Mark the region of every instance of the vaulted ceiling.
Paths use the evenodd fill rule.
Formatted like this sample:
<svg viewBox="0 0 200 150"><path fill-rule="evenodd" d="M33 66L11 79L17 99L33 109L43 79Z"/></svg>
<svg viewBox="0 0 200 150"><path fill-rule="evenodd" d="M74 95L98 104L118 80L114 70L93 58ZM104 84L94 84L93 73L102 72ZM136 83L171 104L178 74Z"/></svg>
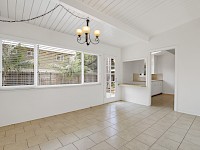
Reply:
<svg viewBox="0 0 200 150"><path fill-rule="evenodd" d="M57 5L61 3L63 5L68 9L79 16L90 17L91 19L91 25L90 23L92 29L100 29L102 33L101 38L102 42L117 46L122 47L129 45L142 40L147 41L150 37L161 33L186 23L191 21L200 17L200 0L59 0L0 0L0 16L4 18L19 20L20 19L25 19L34 17L49 11ZM82 27L85 21L75 17L68 13L61 7L60 7L54 11L54 12L36 20L30 21L26 23L28 23L45 28L66 34L75 35L75 29Z"/></svg>

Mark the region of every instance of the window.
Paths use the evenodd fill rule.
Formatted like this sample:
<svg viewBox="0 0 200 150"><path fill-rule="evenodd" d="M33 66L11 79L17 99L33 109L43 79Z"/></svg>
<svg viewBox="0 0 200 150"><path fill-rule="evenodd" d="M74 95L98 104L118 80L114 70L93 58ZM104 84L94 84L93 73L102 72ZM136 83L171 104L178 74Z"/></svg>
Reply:
<svg viewBox="0 0 200 150"><path fill-rule="evenodd" d="M27 52L29 51L33 51L34 49L34 45L21 43L17 42L6 41L2 41L2 86L10 86L29 85L33 85L34 83L34 57L27 57Z"/></svg>
<svg viewBox="0 0 200 150"><path fill-rule="evenodd" d="M69 84L80 84L81 82L81 53L76 51L58 48L40 45L39 47L38 56L38 70L39 72L38 77L38 81L39 85L50 85ZM55 57L57 58L55 61Z"/></svg>
<svg viewBox="0 0 200 150"><path fill-rule="evenodd" d="M98 83L98 55L84 53L73 50L66 49L36 44L34 45L21 42L17 42L5 40L2 40L2 44L0 46L0 88L5 87L17 87L19 86L24 87L32 85L36 86L49 85L66 85L75 84L94 83Z"/></svg>
<svg viewBox="0 0 200 150"><path fill-rule="evenodd" d="M84 81L85 83L98 82L98 56L96 55L88 54L84 54Z"/></svg>

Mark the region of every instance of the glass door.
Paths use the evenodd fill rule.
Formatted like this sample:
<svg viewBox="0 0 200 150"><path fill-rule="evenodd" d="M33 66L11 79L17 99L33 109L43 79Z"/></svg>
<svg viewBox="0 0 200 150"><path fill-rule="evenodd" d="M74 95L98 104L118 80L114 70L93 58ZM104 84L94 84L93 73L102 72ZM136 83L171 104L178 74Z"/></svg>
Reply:
<svg viewBox="0 0 200 150"><path fill-rule="evenodd" d="M111 58L107 57L106 60L106 99L111 99L116 97L116 66L115 68L116 63L114 58Z"/></svg>

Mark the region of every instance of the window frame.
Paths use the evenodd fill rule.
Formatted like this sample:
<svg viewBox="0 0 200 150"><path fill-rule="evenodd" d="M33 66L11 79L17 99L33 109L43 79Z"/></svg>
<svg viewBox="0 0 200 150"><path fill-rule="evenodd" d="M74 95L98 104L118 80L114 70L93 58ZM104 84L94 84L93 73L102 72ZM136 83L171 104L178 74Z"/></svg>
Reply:
<svg viewBox="0 0 200 150"><path fill-rule="evenodd" d="M50 88L54 88L59 87L57 88L68 87L81 86L96 85L100 85L100 55L94 53L77 50L73 50L73 51L81 53L81 83L75 84L65 84L47 85L39 85L38 82L38 57L39 46L42 45L46 45L51 47L55 47L59 48L58 46L54 46L46 44L38 44L35 42L28 42L27 40L23 40L26 42L22 42L24 41L20 39L19 40L15 40L6 38L0 38L0 91L6 90L31 89ZM13 42L25 43L30 44L34 46L33 56L34 58L34 84L32 85L26 85L8 86L3 86L2 83L2 70L3 68L2 63L3 41L4 40ZM91 82L85 83L84 80L84 54L94 55L97 56L97 77L97 82ZM68 48L65 48L61 47L61 48L66 49ZM71 48L70 50L72 50Z"/></svg>
<svg viewBox="0 0 200 150"><path fill-rule="evenodd" d="M100 55L98 54L96 54L88 52L82 52L83 54L83 58L84 58L84 54L93 55L97 56L97 68L98 66L97 71L97 82L88 82L84 82L84 59L81 60L83 61L82 65L83 64L82 70L83 74L82 76L83 80L83 84L86 85L91 84L95 84L96 83L96 84L100 83Z"/></svg>

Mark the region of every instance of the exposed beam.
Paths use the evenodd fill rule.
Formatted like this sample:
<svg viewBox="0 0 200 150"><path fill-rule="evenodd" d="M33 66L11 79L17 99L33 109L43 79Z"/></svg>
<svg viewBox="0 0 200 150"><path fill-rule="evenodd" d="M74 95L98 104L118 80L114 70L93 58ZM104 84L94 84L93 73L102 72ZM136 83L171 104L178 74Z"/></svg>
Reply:
<svg viewBox="0 0 200 150"><path fill-rule="evenodd" d="M142 32L136 28L131 27L121 22L116 19L106 15L100 12L93 9L85 4L80 2L76 0L60 0L59 2L63 5L70 8L74 9L78 12L85 14L87 16L88 16L93 19L101 22L106 23L112 26L113 27L126 32L131 35L145 41L149 41L150 36Z"/></svg>

